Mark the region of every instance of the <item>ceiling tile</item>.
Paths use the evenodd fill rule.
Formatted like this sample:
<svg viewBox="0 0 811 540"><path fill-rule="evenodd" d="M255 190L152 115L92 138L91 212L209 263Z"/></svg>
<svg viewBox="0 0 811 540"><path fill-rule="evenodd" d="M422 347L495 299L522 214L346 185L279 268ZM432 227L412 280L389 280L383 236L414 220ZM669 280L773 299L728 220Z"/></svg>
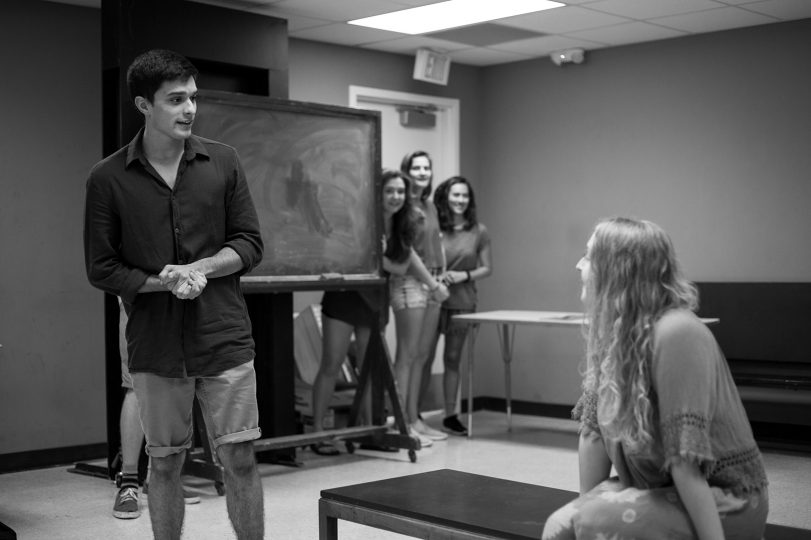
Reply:
<svg viewBox="0 0 811 540"><path fill-rule="evenodd" d="M274 16L288 20L288 32L292 34L294 32L305 29L323 26L333 23L332 21L282 13L272 6L268 6L263 8L254 8L249 12L265 15Z"/></svg>
<svg viewBox="0 0 811 540"><path fill-rule="evenodd" d="M807 0L768 0L751 3L740 7L770 16L776 17L782 20L790 20L811 17L811 1Z"/></svg>
<svg viewBox="0 0 811 540"><path fill-rule="evenodd" d="M608 14L579 7L568 6L566 7L553 9L498 20L499 24L541 32L549 34L556 33L563 33L628 22L627 18Z"/></svg>
<svg viewBox="0 0 811 540"><path fill-rule="evenodd" d="M273 5L283 11L308 17L321 18L344 22L350 20L408 9L408 7L394 1L384 0L288 0L280 0Z"/></svg>
<svg viewBox="0 0 811 540"><path fill-rule="evenodd" d="M305 29L289 33L290 37L346 45L360 45L374 42L378 42L390 39L403 37L403 34L339 23L328 24L328 25Z"/></svg>
<svg viewBox="0 0 811 540"><path fill-rule="evenodd" d="M616 46L647 41L652 41L677 37L686 35L684 32L641 22L633 22L613 26L575 32L568 35L596 42L604 43L610 46Z"/></svg>
<svg viewBox="0 0 811 540"><path fill-rule="evenodd" d="M532 31L513 27L490 23L483 23L473 25L425 34L426 36L480 47L484 47L496 44L526 39L539 36L539 32Z"/></svg>
<svg viewBox="0 0 811 540"><path fill-rule="evenodd" d="M404 8L417 7L441 2L447 0L390 0L394 3L399 4L403 4Z"/></svg>
<svg viewBox="0 0 811 540"><path fill-rule="evenodd" d="M704 10L721 7L724 5L711 0L599 0L589 4L587 8L640 20L652 18Z"/></svg>
<svg viewBox="0 0 811 540"><path fill-rule="evenodd" d="M763 15L732 7L718 9L699 12L652 19L651 22L679 30L695 33L718 31L734 28L766 24L776 22L773 18Z"/></svg>
<svg viewBox="0 0 811 540"><path fill-rule="evenodd" d="M499 51L487 48L473 48L449 53L453 61L464 64L478 66L485 66L525 60L532 58L530 56L514 53ZM453 76L451 67L451 77Z"/></svg>
<svg viewBox="0 0 811 540"><path fill-rule="evenodd" d="M450 51L465 49L469 48L469 46L454 42L442 40L421 36L408 36L403 38L369 43L362 45L363 48L367 48L404 54L414 54L418 48L428 48L440 53L446 53Z"/></svg>
<svg viewBox="0 0 811 540"><path fill-rule="evenodd" d="M564 49L581 48L588 50L603 48L605 44L564 36L546 36L538 38L530 39L504 44L494 46L491 48L501 51L517 53L533 56L542 56L547 55L555 51L559 51Z"/></svg>

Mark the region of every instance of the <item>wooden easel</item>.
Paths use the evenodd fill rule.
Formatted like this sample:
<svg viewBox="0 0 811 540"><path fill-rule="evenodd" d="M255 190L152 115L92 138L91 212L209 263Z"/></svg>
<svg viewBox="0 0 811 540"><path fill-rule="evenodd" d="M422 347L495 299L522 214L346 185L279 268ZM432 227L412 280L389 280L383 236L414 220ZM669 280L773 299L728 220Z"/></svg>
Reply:
<svg viewBox="0 0 811 540"><path fill-rule="evenodd" d="M420 447L419 439L409 436L402 403L397 392L390 354L381 329L375 328L371 334L350 412L349 426L345 428L257 440L254 444L255 451L275 450L287 448L305 446L325 441L345 441L349 452L353 452L355 443L369 443L397 448L407 449L410 461L416 463L416 452ZM368 385L371 385L372 399L372 426L356 426L359 419L363 397ZM385 397L386 392L389 397L395 422L396 433L390 432L386 424Z"/></svg>

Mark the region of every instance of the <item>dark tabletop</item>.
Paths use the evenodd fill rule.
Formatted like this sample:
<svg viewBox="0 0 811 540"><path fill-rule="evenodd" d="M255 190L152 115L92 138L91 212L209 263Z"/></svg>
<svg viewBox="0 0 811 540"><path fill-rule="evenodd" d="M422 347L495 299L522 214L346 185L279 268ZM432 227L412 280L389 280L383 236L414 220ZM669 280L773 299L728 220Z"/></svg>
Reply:
<svg viewBox="0 0 811 540"><path fill-rule="evenodd" d="M546 519L552 512L578 496L573 492L446 469L325 490L321 492L322 498L477 533L511 539L539 538ZM494 504L493 493L498 493L498 502Z"/></svg>

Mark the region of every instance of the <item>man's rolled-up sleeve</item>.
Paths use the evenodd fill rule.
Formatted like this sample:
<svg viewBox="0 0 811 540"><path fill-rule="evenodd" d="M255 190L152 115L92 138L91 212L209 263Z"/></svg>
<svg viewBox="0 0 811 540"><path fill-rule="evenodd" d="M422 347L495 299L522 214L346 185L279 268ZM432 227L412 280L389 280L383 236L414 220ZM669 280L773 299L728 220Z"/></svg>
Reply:
<svg viewBox="0 0 811 540"><path fill-rule="evenodd" d="M264 248L257 212L249 190L245 174L236 153L234 153L234 166L227 207L226 246L234 250L242 259L243 267L239 273L241 275L254 269L262 260Z"/></svg>
<svg viewBox="0 0 811 540"><path fill-rule="evenodd" d="M147 279L147 273L139 269L130 267L123 263L118 249L121 243L121 230L120 219L113 203L113 197L109 186L100 175L92 171L86 185L84 228L83 237L86 272L91 285L104 291L121 297L125 302L132 303L140 288Z"/></svg>

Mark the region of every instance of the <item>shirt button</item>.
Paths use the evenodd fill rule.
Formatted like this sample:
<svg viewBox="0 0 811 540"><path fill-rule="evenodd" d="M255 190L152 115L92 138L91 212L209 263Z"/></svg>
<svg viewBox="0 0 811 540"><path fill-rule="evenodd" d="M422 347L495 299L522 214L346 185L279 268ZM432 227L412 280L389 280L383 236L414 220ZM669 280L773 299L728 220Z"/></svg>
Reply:
<svg viewBox="0 0 811 540"><path fill-rule="evenodd" d="M174 229L175 233L179 234L180 232L180 231L179 227L177 227Z"/></svg>

